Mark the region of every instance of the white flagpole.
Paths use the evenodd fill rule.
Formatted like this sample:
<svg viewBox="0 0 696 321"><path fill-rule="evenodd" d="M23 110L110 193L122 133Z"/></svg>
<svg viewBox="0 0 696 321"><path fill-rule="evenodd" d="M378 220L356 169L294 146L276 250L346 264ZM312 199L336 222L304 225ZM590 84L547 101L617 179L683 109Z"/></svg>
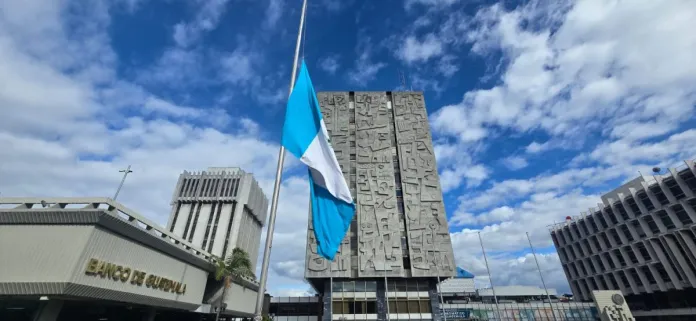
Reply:
<svg viewBox="0 0 696 321"><path fill-rule="evenodd" d="M539 272L542 284L543 285L549 302L554 320L555 321L557 320L553 305L547 288L544 280L543 275L540 269L540 266L537 259L534 248L533 246L528 232L526 232L526 235L528 239L530 247L536 263L538 271Z"/></svg>
<svg viewBox="0 0 696 321"><path fill-rule="evenodd" d="M281 145L278 159L276 176L274 186L274 190L272 195L270 212L264 254L260 279L260 285L257 293L257 297L255 313L255 321L262 321L262 313L268 274L268 269L273 237L281 180L285 154L285 148ZM293 92L296 76L303 30L307 5L307 0L304 0L302 8L299 28L297 38L293 66L291 73L291 78L289 88L289 95Z"/></svg>
<svg viewBox="0 0 696 321"><path fill-rule="evenodd" d="M487 258L483 244L480 232L478 232L478 235L482 249L482 251L487 270L488 276L489 276L489 280L493 294L494 300L496 306L496 310L498 315L498 320L502 320L502 316L500 312L497 298L494 287L488 263Z"/></svg>
<svg viewBox="0 0 696 321"><path fill-rule="evenodd" d="M386 270L387 262L386 243L382 242L385 244L385 258L383 266L384 274L385 292L386 310L387 316L386 321L390 321L390 316L389 299L387 277L387 268Z"/></svg>
<svg viewBox="0 0 696 321"><path fill-rule="evenodd" d="M435 262L437 270L437 281L438 283L436 288L438 292L440 300L440 311L441 309L443 315L444 321L447 321L447 318L446 313L444 308L444 304L443 295L441 289L440 269L438 263L436 263L440 260L435 260Z"/></svg>

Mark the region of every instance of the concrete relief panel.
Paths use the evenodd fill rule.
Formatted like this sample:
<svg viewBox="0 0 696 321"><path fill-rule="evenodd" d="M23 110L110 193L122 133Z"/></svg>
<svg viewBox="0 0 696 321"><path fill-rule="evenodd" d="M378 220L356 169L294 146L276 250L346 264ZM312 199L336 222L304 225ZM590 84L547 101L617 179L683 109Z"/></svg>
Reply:
<svg viewBox="0 0 696 321"><path fill-rule="evenodd" d="M407 229L407 234L411 264L412 276L417 277L455 275L453 253L435 159L424 101L422 93L393 92L393 108L402 182L403 198Z"/></svg>
<svg viewBox="0 0 696 321"><path fill-rule="evenodd" d="M349 96L347 92L322 92L317 94L320 105L323 118L330 135L330 142L338 161L341 166L344 177L349 177L351 168L350 155L350 147L349 138L350 134L349 123L350 115L353 111L349 109ZM307 240L308 244L306 258L306 266L305 277L309 278L342 277L350 277L351 273L350 241L349 232L345 237L333 262L330 262L317 254L317 243L314 234L310 210L309 217L309 224Z"/></svg>
<svg viewBox="0 0 696 321"><path fill-rule="evenodd" d="M387 105L387 97L385 92L371 93L355 93L357 164L357 175L358 239L358 276L363 277L394 276L403 276L403 266L399 224L396 198L393 159L390 137L390 111Z"/></svg>

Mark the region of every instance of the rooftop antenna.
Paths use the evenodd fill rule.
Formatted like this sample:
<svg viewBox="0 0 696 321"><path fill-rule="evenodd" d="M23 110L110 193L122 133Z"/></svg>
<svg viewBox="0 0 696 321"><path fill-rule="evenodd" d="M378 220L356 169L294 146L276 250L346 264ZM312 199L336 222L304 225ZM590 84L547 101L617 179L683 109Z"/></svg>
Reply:
<svg viewBox="0 0 696 321"><path fill-rule="evenodd" d="M405 76L403 72L404 71L399 70L398 73L401 88L405 91L406 89L406 81Z"/></svg>

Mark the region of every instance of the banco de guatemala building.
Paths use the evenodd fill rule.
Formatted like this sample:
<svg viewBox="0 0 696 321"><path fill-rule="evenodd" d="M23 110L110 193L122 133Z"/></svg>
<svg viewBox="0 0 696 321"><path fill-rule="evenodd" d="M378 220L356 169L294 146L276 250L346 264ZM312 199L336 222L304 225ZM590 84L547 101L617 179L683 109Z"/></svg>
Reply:
<svg viewBox="0 0 696 321"><path fill-rule="evenodd" d="M356 215L333 263L318 256L311 220L309 220L305 270L305 277L322 296L324 308L323 320L440 320L436 286L438 278L454 277L455 268L452 248L423 94L419 92L319 92L318 98L334 151L356 204Z"/></svg>

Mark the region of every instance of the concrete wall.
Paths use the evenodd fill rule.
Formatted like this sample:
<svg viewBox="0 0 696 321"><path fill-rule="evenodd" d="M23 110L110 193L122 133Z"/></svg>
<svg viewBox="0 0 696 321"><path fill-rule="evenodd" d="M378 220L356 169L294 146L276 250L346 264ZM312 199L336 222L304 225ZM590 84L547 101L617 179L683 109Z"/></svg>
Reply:
<svg viewBox="0 0 696 321"><path fill-rule="evenodd" d="M255 291L237 284L232 283L230 288L227 290L228 292L225 297L225 303L227 303L227 310L232 312L236 314L240 312L243 313L253 314L255 310L256 303L257 291Z"/></svg>
<svg viewBox="0 0 696 321"><path fill-rule="evenodd" d="M65 295L89 298L94 298L185 309L194 309L201 303L208 272L103 229L90 225L0 225L0 260L2 267L0 274L0 295ZM130 278L124 282L84 273L91 258L146 272L145 278L151 274L186 284L186 292L182 294L174 293L148 287L144 281L142 285L131 284Z"/></svg>

